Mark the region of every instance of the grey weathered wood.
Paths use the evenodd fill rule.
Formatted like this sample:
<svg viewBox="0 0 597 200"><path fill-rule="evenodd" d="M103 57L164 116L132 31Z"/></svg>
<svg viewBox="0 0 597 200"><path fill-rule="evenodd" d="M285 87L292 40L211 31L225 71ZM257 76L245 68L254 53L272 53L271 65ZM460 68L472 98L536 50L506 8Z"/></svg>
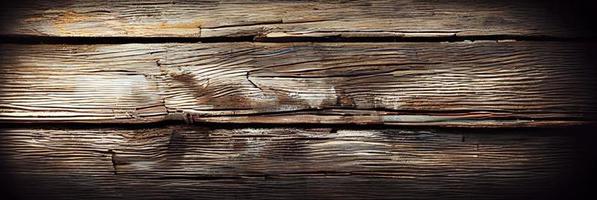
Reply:
<svg viewBox="0 0 597 200"><path fill-rule="evenodd" d="M473 36L494 35L576 37L588 34L583 30L584 26L573 26L561 16L563 12L550 3L516 1L491 0L473 1L465 0L417 1L412 0L350 1L279 1L275 0L261 1L216 1L208 0L186 1L156 1L150 0L132 1L79 0L75 1L31 1L4 8L1 34L8 35L111 37L195 37L199 38L220 37L255 36L260 38L337 36L346 37L377 37L381 36L404 37Z"/></svg>
<svg viewBox="0 0 597 200"><path fill-rule="evenodd" d="M0 155L4 169L2 173L13 177L14 192L26 199L82 199L114 198L127 199L201 199L205 198L230 199L236 198L249 199L293 198L306 199L369 199L373 198L394 199L506 199L527 197L542 198L575 190L570 184L581 177L572 176L579 168L577 160L586 159L580 152L576 137L569 134L529 134L528 130L473 131L406 129L355 130L322 128L247 128L223 129L187 126L168 126L159 128L127 129L97 128L0 128Z"/></svg>
<svg viewBox="0 0 597 200"><path fill-rule="evenodd" d="M447 43L267 43L167 44L79 45L2 45L0 100L0 120L6 122L33 123L37 122L142 123L170 120L185 120L189 122L256 123L394 124L399 125L486 126L535 126L585 123L593 121L596 109L593 92L595 88L594 73L590 52L595 49L591 44L560 42L479 41Z"/></svg>

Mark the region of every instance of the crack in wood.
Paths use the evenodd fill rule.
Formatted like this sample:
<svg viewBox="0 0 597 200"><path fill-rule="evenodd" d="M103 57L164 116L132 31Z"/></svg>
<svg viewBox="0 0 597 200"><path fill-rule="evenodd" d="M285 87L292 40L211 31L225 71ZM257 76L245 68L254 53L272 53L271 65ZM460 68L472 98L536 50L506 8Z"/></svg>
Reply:
<svg viewBox="0 0 597 200"><path fill-rule="evenodd" d="M247 81L249 81L250 84L261 91L262 93L263 91L263 89L253 82L250 78L250 71L248 71L245 76Z"/></svg>

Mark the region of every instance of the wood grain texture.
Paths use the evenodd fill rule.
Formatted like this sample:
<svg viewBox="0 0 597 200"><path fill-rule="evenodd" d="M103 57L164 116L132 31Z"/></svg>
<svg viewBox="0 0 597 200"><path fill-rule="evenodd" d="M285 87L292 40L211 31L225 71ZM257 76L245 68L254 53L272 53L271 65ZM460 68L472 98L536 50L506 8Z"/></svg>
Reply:
<svg viewBox="0 0 597 200"><path fill-rule="evenodd" d="M20 197L26 199L105 199L109 198L130 199L239 199L339 199L479 199L546 198L556 194L575 191L570 184L579 177L574 176L584 155L579 151L578 138L571 135L510 130L504 131L471 130L391 129L361 130L318 128L246 128L224 129L187 126L167 126L159 128L132 129L92 128L79 129L65 128L4 128L0 130L0 156L6 169L3 173L14 178L12 184Z"/></svg>
<svg viewBox="0 0 597 200"><path fill-rule="evenodd" d="M160 121L166 113L163 101L158 89L157 81L152 79L151 75L159 75L159 71L154 67L147 67L146 63L154 61L149 53L151 49L142 48L136 49L129 49L133 46L112 46L107 52L92 46L34 46L23 48L19 46L3 49L2 64L0 71L3 80L0 92L2 107L2 120L12 120L33 121L37 120L52 121L87 121L91 120L99 123L104 122L125 122L129 119L136 119L140 122ZM40 52L32 52L36 49Z"/></svg>
<svg viewBox="0 0 597 200"><path fill-rule="evenodd" d="M583 30L584 26L572 25L579 20L563 20L561 7L542 2L491 0L474 1L466 0L416 1L412 0L348 1L281 1L277 0L259 1L232 1L208 0L174 1L168 0L118 1L86 0L62 1L37 1L27 2L4 8L2 35L58 36L63 37L182 37L202 38L252 36L260 38L337 36L342 37L427 37L464 36L534 36L577 37L590 34Z"/></svg>
<svg viewBox="0 0 597 200"><path fill-rule="evenodd" d="M595 78L593 57L594 45L574 42L541 42L480 41L447 43L256 43L180 44L64 45L2 45L0 100L0 120L4 122L38 122L143 123L167 120L185 120L190 123L200 122L235 123L280 123L375 124L465 126L535 126L573 124L592 122L596 107L594 101Z"/></svg>

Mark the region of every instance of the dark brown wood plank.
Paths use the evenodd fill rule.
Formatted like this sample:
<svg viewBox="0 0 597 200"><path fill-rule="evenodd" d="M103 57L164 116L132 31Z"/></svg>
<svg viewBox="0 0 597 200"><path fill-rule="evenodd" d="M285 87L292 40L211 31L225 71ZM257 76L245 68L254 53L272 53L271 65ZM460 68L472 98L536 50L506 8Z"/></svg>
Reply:
<svg viewBox="0 0 597 200"><path fill-rule="evenodd" d="M0 120L4 122L38 122L143 123L168 120L185 120L189 122L248 123L311 123L467 126L533 126L574 124L592 122L596 108L594 101L595 78L593 57L594 45L577 42L546 42L479 41L443 43L277 43L159 44L85 45L4 45L0 47L4 53L0 61L2 81L0 88Z"/></svg>
<svg viewBox="0 0 597 200"><path fill-rule="evenodd" d="M337 36L344 37L432 37L459 36L536 36L577 37L589 34L584 30L585 26L576 24L580 19L560 16L564 13L561 6L539 1L517 1L491 0L473 1L467 0L415 1L411 0L349 1L280 1L276 0L260 1L231 1L209 0L173 1L169 0L117 1L89 0L62 1L36 1L26 2L3 8L2 34L7 35L103 37L188 37L199 38L253 36L260 38Z"/></svg>
<svg viewBox="0 0 597 200"><path fill-rule="evenodd" d="M12 177L14 192L26 199L97 199L101 198L144 199L216 198L221 199L277 199L281 198L320 199L422 199L473 199L552 198L556 195L576 191L577 172L586 164L578 161L585 159L578 142L583 138L570 135L575 132L567 129L567 134L560 134L562 130L541 131L517 130L469 130L389 129L362 130L319 128L245 128L225 129L185 126L167 126L159 128L131 129L96 128L4 128L0 130L0 157L4 166L3 175Z"/></svg>

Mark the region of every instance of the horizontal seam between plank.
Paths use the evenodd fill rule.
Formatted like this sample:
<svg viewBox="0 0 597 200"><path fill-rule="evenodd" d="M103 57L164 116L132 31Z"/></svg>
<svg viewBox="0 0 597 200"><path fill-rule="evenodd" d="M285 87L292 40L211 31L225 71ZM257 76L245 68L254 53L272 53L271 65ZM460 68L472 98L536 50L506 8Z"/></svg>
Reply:
<svg viewBox="0 0 597 200"><path fill-rule="evenodd" d="M219 43L242 42L265 42L276 43L299 42L344 42L364 43L387 42L450 42L483 41L552 41L583 42L596 41L597 38L591 37L559 37L536 35L530 35L526 36L520 35L497 35L463 36L445 36L423 37L425 36L409 37L383 36L377 37L346 37L340 36L318 37L278 37L274 38L264 37L260 37L256 35L249 36L227 37L207 37L203 38L195 37L84 37L40 36L18 35L0 35L0 43L17 44L115 44L138 43Z"/></svg>

